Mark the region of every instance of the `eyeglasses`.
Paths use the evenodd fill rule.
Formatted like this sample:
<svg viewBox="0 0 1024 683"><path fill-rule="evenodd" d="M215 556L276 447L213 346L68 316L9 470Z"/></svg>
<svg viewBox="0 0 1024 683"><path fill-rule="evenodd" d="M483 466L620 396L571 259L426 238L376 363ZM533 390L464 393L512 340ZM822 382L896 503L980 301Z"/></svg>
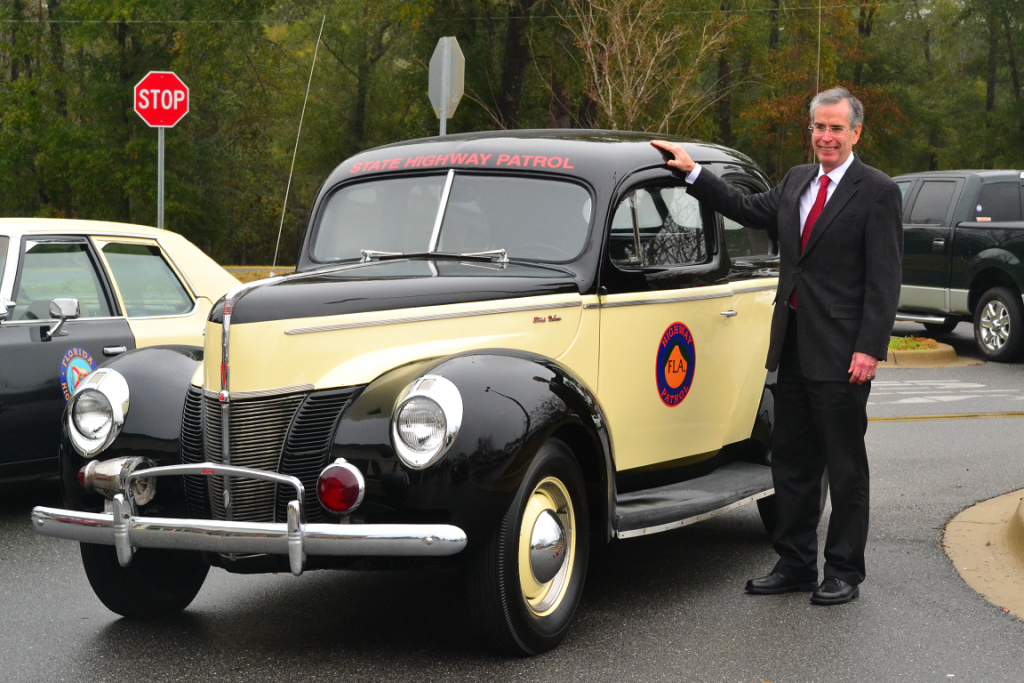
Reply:
<svg viewBox="0 0 1024 683"><path fill-rule="evenodd" d="M824 135L827 130L835 137L842 137L852 129L841 126L827 126L823 124L817 123L808 126L808 130L810 130L813 135L820 136Z"/></svg>

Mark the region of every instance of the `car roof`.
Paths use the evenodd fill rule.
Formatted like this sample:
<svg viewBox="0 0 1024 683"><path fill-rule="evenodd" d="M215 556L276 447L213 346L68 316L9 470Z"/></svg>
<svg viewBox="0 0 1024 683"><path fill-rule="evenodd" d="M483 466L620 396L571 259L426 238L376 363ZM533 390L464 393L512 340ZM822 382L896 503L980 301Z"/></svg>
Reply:
<svg viewBox="0 0 1024 683"><path fill-rule="evenodd" d="M988 178L1010 176L1024 178L1024 172L1011 169L966 169L964 170L950 170L917 172L902 174L893 179L930 178L949 178L969 176L978 176L984 178Z"/></svg>
<svg viewBox="0 0 1024 683"><path fill-rule="evenodd" d="M424 138L394 143L364 151L346 160L336 168L326 182L329 187L348 178L421 168L474 168L543 171L607 182L611 177L619 177L639 169L665 165L664 156L649 143L653 139L664 139L681 143L695 161L706 163L722 162L757 167L749 157L726 147L673 136L640 132L568 129L523 130L475 132ZM476 163L452 162L452 154L463 160L476 155ZM500 159L514 156L516 161L502 165ZM445 161L436 165L432 163L439 155ZM416 160L431 160L430 164L418 165ZM558 167L545 162L559 159Z"/></svg>
<svg viewBox="0 0 1024 683"><path fill-rule="evenodd" d="M114 222L73 219L39 218L0 218L0 234L50 234L54 233L77 234L107 234L158 238L168 234L168 231L146 226Z"/></svg>

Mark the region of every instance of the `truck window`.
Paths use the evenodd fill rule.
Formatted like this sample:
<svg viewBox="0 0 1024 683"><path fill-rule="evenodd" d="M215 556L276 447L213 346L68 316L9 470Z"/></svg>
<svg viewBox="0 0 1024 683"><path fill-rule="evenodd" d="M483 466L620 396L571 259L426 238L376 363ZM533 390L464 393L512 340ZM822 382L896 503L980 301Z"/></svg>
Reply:
<svg viewBox="0 0 1024 683"><path fill-rule="evenodd" d="M945 223L948 212L956 186L955 181L925 181L917 195L910 218L910 224L941 225Z"/></svg>
<svg viewBox="0 0 1024 683"><path fill-rule="evenodd" d="M972 215L974 221L991 221L996 222L1021 220L1021 206L1020 187L1017 182L996 182L982 185Z"/></svg>

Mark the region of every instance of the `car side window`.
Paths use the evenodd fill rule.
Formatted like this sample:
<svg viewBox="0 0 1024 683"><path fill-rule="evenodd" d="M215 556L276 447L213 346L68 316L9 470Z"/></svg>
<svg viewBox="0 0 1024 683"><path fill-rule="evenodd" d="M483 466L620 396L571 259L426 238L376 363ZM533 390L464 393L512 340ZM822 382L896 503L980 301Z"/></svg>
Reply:
<svg viewBox="0 0 1024 683"><path fill-rule="evenodd" d="M614 264L630 266L684 266L706 263L710 257L703 218L698 201L686 193L685 187L643 187L632 192L621 201L613 217L610 239L610 255Z"/></svg>
<svg viewBox="0 0 1024 683"><path fill-rule="evenodd" d="M83 243L30 242L26 245L15 295L16 305L10 320L50 320L49 305L54 298L74 298L78 300L80 309L80 318L110 317L112 313L97 271L88 251L88 246Z"/></svg>
<svg viewBox="0 0 1024 683"><path fill-rule="evenodd" d="M722 216L726 251L732 259L748 257L759 257L771 255L772 251L770 237L767 231L749 228L729 218ZM753 194L756 190L744 184L733 183L736 188L748 195Z"/></svg>
<svg viewBox="0 0 1024 683"><path fill-rule="evenodd" d="M905 180L903 181L897 181L897 185L900 190L903 202L904 209L906 208L906 204L909 191L913 184L913 180Z"/></svg>
<svg viewBox="0 0 1024 683"><path fill-rule="evenodd" d="M193 301L186 289L164 258L156 245L125 243L108 243L102 249L125 307L126 315L131 318L179 315L187 313L193 308Z"/></svg>
<svg viewBox="0 0 1024 683"><path fill-rule="evenodd" d="M1001 222L1021 220L1021 200L1020 187L1017 182L999 182L983 184L979 191L977 202L972 212L972 220L983 222L988 221Z"/></svg>
<svg viewBox="0 0 1024 683"><path fill-rule="evenodd" d="M10 238L7 236L0 235L0 282L2 282L6 263L8 248L9 248Z"/></svg>
<svg viewBox="0 0 1024 683"><path fill-rule="evenodd" d="M945 223L948 212L956 187L956 181L924 181L916 197L910 217L910 224L927 225L941 225Z"/></svg>

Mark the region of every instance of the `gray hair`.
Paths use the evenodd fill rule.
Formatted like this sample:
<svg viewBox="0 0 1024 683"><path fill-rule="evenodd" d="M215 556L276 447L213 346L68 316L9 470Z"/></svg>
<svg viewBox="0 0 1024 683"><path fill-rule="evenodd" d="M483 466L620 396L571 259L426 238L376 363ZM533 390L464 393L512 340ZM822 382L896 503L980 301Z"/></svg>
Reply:
<svg viewBox="0 0 1024 683"><path fill-rule="evenodd" d="M851 129L863 123L864 111L863 104L844 87L836 87L819 93L810 101L809 112L812 124L815 112L819 107L835 105L847 99L849 105L849 124Z"/></svg>

